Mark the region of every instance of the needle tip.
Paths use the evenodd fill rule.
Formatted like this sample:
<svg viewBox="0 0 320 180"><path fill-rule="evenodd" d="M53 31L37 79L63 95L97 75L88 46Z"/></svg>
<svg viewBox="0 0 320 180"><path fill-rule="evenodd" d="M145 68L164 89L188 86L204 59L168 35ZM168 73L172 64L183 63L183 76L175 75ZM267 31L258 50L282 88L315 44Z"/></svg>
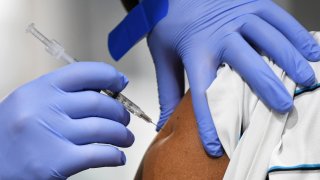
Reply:
<svg viewBox="0 0 320 180"><path fill-rule="evenodd" d="M141 118L142 118L146 121L148 122L152 122L153 123L151 118L150 117L143 113L142 115L141 113Z"/></svg>
<svg viewBox="0 0 320 180"><path fill-rule="evenodd" d="M142 115L141 113L141 118L142 118L146 121L154 125L161 130L164 131L162 128L162 127L159 126L155 123L154 123L150 117L143 113Z"/></svg>

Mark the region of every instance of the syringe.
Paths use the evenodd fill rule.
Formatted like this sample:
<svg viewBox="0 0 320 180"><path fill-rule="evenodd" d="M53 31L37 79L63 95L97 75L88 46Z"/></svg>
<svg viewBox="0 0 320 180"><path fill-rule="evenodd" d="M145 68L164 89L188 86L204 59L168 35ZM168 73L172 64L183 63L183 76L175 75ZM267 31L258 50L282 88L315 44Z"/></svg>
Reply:
<svg viewBox="0 0 320 180"><path fill-rule="evenodd" d="M50 40L41 33L36 29L34 23L32 23L27 27L26 32L30 33L44 44L47 52L56 58L60 60L63 60L69 63L73 63L78 61L77 60L66 53L63 47L55 40L54 39ZM115 93L109 90L102 90L104 93L113 98L118 100L119 102L123 104L126 109L133 114L149 123L151 123L157 126L156 124L152 122L152 119L143 112L139 107L126 97L120 93Z"/></svg>

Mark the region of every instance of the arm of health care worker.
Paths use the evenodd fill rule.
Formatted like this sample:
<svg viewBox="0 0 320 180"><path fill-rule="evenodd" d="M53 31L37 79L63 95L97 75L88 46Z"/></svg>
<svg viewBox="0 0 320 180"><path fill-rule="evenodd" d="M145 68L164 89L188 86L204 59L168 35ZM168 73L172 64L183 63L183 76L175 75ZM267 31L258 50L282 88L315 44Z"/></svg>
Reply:
<svg viewBox="0 0 320 180"><path fill-rule="evenodd" d="M301 25L288 13L270 0L157 0L153 2L163 6L153 7L149 0L144 0L131 11L122 23L130 22L133 18L130 13L136 13L142 5L148 23L154 25L148 32L147 40L154 62L156 69L161 109L161 114L158 126L163 126L184 94L184 70L186 70L191 90L194 109L201 139L205 149L211 156L221 156L223 153L209 110L205 95L206 90L215 78L218 66L224 62L232 66L247 82L255 93L271 108L281 113L287 112L291 110L293 102L292 98L278 78L262 59L258 53L262 52L273 58L274 62L278 65L297 83L304 86L311 86L315 81L314 73L307 61L315 61L320 60L320 48L305 28ZM110 47L117 34L117 30L125 26L119 26L109 35L109 48L117 60L127 49L122 52ZM147 10L150 5L152 12ZM132 31L139 29L135 27Z"/></svg>
<svg viewBox="0 0 320 180"><path fill-rule="evenodd" d="M130 115L120 103L108 96L97 93L101 89L107 89L117 92L123 91L128 82L127 78L111 66L101 62L79 62L67 66L39 78L22 86L6 97L0 104L0 179L64 179L85 169L99 167L124 165L126 161L125 154L114 146L125 147L131 146L134 140L133 134L126 128L130 119Z"/></svg>

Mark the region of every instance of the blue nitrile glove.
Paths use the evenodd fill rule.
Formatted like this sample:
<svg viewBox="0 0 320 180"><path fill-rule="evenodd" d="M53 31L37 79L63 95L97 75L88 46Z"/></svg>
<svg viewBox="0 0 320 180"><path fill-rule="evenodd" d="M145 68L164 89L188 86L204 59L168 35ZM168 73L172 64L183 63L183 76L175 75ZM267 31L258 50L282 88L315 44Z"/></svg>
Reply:
<svg viewBox="0 0 320 180"><path fill-rule="evenodd" d="M281 113L288 112L292 107L293 101L285 87L268 66L262 59L258 52L262 51L269 56L297 83L306 86L312 85L315 81L314 72L308 64L307 60L315 61L320 59L320 48L306 30L289 14L271 1L267 0L169 0L169 11L166 17L161 20L150 33L147 40L154 60L158 81L161 111L161 116L158 124L159 128L165 123L184 94L184 69L186 70L191 89L193 104L201 139L205 149L211 156L221 156L223 153L209 110L205 94L206 90L216 77L216 70L223 61L232 66L244 79L261 99L270 107Z"/></svg>
<svg viewBox="0 0 320 180"><path fill-rule="evenodd" d="M98 93L98 89L108 89L119 93L127 85L128 81L126 77L111 66L104 63L92 62L75 63L43 76L17 89L0 103L0 179L35 179L64 179L85 169L99 167L124 165L126 161L125 154L113 146L126 147L131 146L134 140L134 135L125 127L129 124L130 115L119 102L105 95Z"/></svg>

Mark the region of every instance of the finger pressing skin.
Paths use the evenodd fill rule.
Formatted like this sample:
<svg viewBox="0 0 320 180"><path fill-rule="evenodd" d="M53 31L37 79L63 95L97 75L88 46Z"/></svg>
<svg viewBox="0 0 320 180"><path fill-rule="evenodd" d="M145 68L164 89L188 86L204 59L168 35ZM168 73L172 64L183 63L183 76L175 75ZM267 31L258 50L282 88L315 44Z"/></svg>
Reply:
<svg viewBox="0 0 320 180"><path fill-rule="evenodd" d="M157 126L157 131L159 131L164 124L165 124L169 117L173 112L175 108L180 101L184 94L184 69L182 64L180 60L173 55L166 51L161 48L151 46L151 53L154 61L156 72L158 88L160 107L161 112L159 120Z"/></svg>
<svg viewBox="0 0 320 180"><path fill-rule="evenodd" d="M195 51L190 55L184 56L184 62L188 77L192 96L193 106L197 122L199 134L203 145L206 151L210 156L219 157L223 155L222 145L221 145L211 116L206 97L206 91L216 76L217 65L213 59L205 53L201 53L201 51Z"/></svg>

